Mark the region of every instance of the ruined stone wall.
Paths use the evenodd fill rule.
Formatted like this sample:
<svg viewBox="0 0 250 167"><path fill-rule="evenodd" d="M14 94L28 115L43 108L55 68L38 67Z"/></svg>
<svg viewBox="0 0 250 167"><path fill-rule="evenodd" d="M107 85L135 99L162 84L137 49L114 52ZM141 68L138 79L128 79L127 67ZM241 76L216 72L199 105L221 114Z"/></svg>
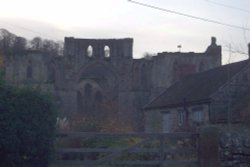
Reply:
<svg viewBox="0 0 250 167"><path fill-rule="evenodd" d="M131 82L131 74L133 43L133 39L128 38L124 39L85 39L65 38L64 59L63 64L64 74L63 82L65 86L64 90L60 90L60 95L63 106L65 105L64 109L69 108L73 105L72 109L74 113L85 113L82 115L94 115L99 116L105 113L113 112L114 115L118 115L119 105L129 97ZM68 98L67 93L69 93L73 100L66 102ZM124 119L126 114L122 114L121 118ZM131 103L126 106L132 105Z"/></svg>
<svg viewBox="0 0 250 167"><path fill-rule="evenodd" d="M144 119L143 108L150 100L163 91L178 79L188 74L209 69L220 65L221 55L219 48L216 44L211 44L205 53L160 53L156 56L151 58L133 59L133 39L129 38L121 39L78 39L70 37L65 39L64 56L60 57L55 57L38 53L27 53L23 55L14 55L8 58L6 65L6 79L8 83L17 85L30 83L35 84L50 92L56 97L58 106L62 114L69 115L76 113L90 114L98 116L103 114L113 112L120 120L128 123L136 130L143 130Z"/></svg>
<svg viewBox="0 0 250 167"><path fill-rule="evenodd" d="M120 65L121 64L121 60L126 59L132 59L133 51L133 39L129 38L121 39L76 39L72 37L68 38L66 36L65 41L64 54L70 62L74 62L74 67L79 68L83 65L88 63L92 61L100 60L102 61L103 60L109 62L114 66L116 67Z"/></svg>
<svg viewBox="0 0 250 167"><path fill-rule="evenodd" d="M176 107L172 108L165 108L149 110L145 112L145 131L148 132L160 132L158 133L164 132L163 125L163 124L167 124L164 121L164 114L169 114L169 118L168 122L169 128L169 132L173 133L176 132L190 131L197 132L200 127L204 126L209 124L209 105L207 104L200 104L198 105L191 105L186 107L186 108L188 112L188 122L186 122L186 112L185 114L185 118L183 124L179 125L179 113L182 109L183 111L183 106ZM199 108L200 108L203 114L202 117L202 121L198 123L194 121L193 115L194 109Z"/></svg>
<svg viewBox="0 0 250 167"><path fill-rule="evenodd" d="M53 56L46 55L42 53L32 52L26 51L28 52L18 55L13 55L6 57L5 70L5 78L8 84L14 85L17 86L23 86L27 85L37 87L50 91L54 91L54 83L56 79L56 68L54 64Z"/></svg>
<svg viewBox="0 0 250 167"><path fill-rule="evenodd" d="M158 95L175 82L184 77L193 73L205 71L219 66L221 65L220 58L220 53L217 55L207 55L206 52L202 53L191 53L193 52L187 53L170 53L166 52L164 53L160 53L155 57L153 58L152 75L152 79L151 77L153 87L152 88L152 95L153 97Z"/></svg>

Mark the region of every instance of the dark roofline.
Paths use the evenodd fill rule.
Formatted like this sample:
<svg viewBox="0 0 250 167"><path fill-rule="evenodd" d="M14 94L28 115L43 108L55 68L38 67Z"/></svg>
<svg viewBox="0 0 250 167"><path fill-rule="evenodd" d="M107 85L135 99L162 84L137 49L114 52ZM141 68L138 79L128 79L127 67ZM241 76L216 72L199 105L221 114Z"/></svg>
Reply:
<svg viewBox="0 0 250 167"><path fill-rule="evenodd" d="M244 60L246 61L242 61L229 64L222 66L206 71L194 74L186 77L175 83L158 96L150 101L150 102L143 107L144 110L146 110L158 108L169 108L183 104L182 100L183 101L185 97L183 94L183 99L181 94L179 91L179 100L171 103L166 102L166 100L161 100L168 92L169 91L171 92L172 89L178 89L179 86L176 87L177 84L185 83L185 81L195 77L199 77L200 78L199 76L210 74L210 75L214 73L218 70L221 71L221 70L224 71L229 68L234 67L234 71L237 73L232 74L234 75L230 77L230 79L238 73L246 66L248 65L249 61L250 60ZM207 94L206 97L200 97L203 99L197 99L197 97L190 99L192 101L186 101L186 103L193 104L210 102L212 92L209 93L211 94ZM217 89L223 85L228 81L228 79L220 83L217 82ZM187 92L182 92L185 94L187 94ZM156 104L158 103L162 103L160 105ZM218 81L221 79L217 79ZM184 91L188 91L187 89ZM172 97L167 97L170 98Z"/></svg>
<svg viewBox="0 0 250 167"><path fill-rule="evenodd" d="M82 38L68 37L64 37L64 41L69 40L84 41L97 41L101 42L110 41L121 41L132 40L132 41L135 40L131 37L117 38Z"/></svg>
<svg viewBox="0 0 250 167"><path fill-rule="evenodd" d="M203 55L207 52L177 52L179 51L175 52L171 52L163 51L165 52L161 52L157 53L157 56L177 56L175 55L179 56L181 55L184 56L198 56Z"/></svg>
<svg viewBox="0 0 250 167"><path fill-rule="evenodd" d="M142 108L145 110L160 109L170 108L174 108L186 105L187 106L197 105L204 104L209 104L211 101L210 97L209 99L205 99L192 101L185 101L184 103L184 99L182 103L177 103L169 105L157 107L146 107L151 104L150 103L144 107Z"/></svg>
<svg viewBox="0 0 250 167"><path fill-rule="evenodd" d="M164 95L168 88L159 95L151 100L150 102L143 106L143 110L146 110L155 108L157 107L150 107L150 106L154 101L158 99ZM175 83L174 82L174 84L175 84Z"/></svg>

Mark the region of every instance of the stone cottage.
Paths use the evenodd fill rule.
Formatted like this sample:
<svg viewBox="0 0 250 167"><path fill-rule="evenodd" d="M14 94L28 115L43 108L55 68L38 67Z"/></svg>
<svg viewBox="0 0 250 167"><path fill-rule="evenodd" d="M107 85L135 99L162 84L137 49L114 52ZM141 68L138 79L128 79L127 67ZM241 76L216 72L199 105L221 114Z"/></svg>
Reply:
<svg viewBox="0 0 250 167"><path fill-rule="evenodd" d="M239 62L230 64L215 68L207 71L194 74L180 80L171 86L163 93L145 106L145 130L149 132L167 132L190 131L194 131L201 126L211 124L231 123L232 124L240 123L249 118L250 111L249 113L250 76L250 64L249 60Z"/></svg>

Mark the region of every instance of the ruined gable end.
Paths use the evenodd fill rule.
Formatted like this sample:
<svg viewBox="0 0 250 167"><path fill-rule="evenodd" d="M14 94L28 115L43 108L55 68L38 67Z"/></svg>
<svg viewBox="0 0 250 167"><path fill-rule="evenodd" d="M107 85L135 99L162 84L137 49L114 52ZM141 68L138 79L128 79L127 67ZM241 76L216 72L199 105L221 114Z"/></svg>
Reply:
<svg viewBox="0 0 250 167"><path fill-rule="evenodd" d="M64 51L64 55L69 58L84 61L84 62L92 60L106 60L110 59L113 61L120 58L124 59L132 59L133 45L133 39L131 38L117 39L79 39L71 37L65 37Z"/></svg>

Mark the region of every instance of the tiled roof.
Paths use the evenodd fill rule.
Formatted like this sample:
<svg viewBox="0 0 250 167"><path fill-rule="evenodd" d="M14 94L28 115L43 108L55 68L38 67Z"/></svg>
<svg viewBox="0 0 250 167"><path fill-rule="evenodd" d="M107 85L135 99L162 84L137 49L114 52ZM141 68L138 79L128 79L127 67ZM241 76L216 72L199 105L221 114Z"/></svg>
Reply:
<svg viewBox="0 0 250 167"><path fill-rule="evenodd" d="M221 86L226 83L229 78L233 76L249 63L249 60L239 62L230 64L222 66L203 72L194 74L186 77L177 82L171 86L164 92L144 107L145 109L162 108L174 107L182 104L185 102L186 104L204 102L209 102L211 94L215 92Z"/></svg>

